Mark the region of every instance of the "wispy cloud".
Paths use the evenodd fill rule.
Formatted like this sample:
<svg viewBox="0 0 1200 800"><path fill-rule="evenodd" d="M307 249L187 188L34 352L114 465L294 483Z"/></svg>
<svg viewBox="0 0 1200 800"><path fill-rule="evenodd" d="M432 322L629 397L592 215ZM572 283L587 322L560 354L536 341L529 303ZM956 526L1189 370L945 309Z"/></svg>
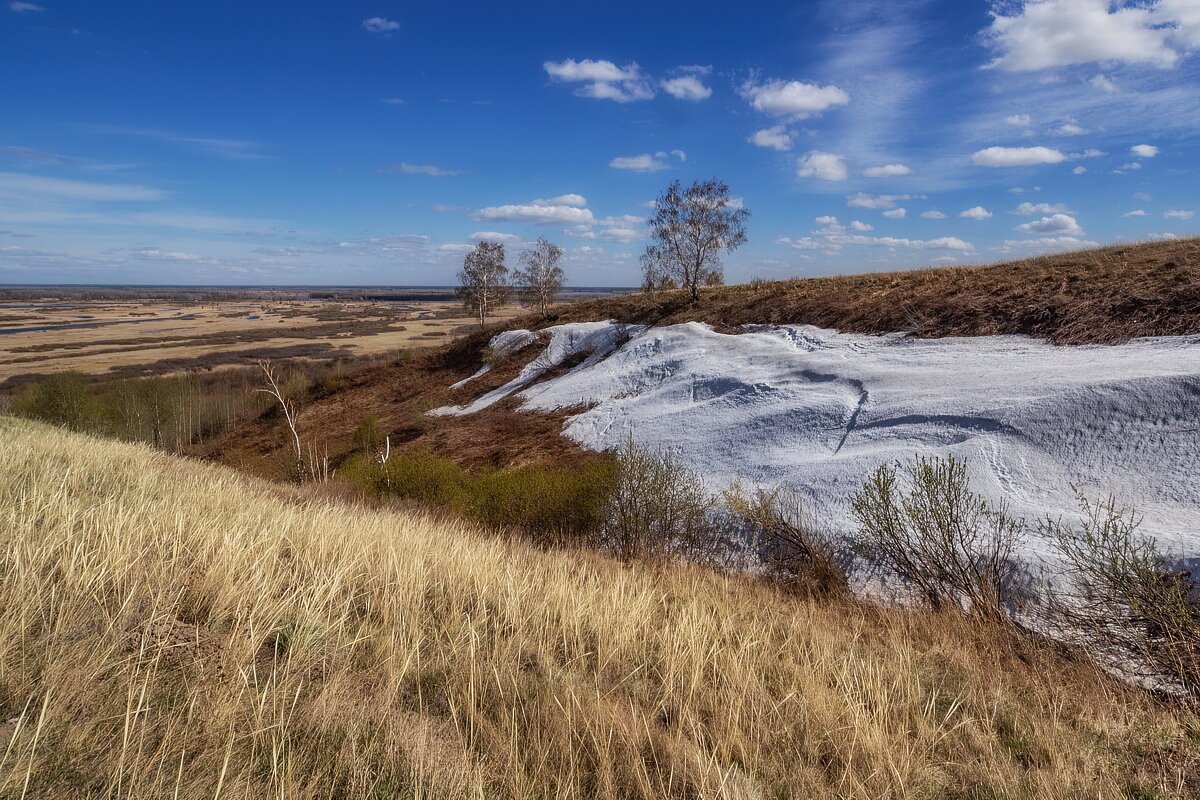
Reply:
<svg viewBox="0 0 1200 800"><path fill-rule="evenodd" d="M91 201L156 201L166 197L167 193L159 189L137 185L96 183L5 172L0 174L0 195L20 199L32 196Z"/></svg>
<svg viewBox="0 0 1200 800"><path fill-rule="evenodd" d="M153 129L144 129L105 125L86 125L87 129L95 133L110 135L144 137L178 145L209 155L236 160L255 160L269 158L259 151L260 146L253 141L223 138L191 136Z"/></svg>
<svg viewBox="0 0 1200 800"><path fill-rule="evenodd" d="M386 36L388 36L401 28L400 22L386 18L377 16L363 20L362 25L363 29L371 33Z"/></svg>
<svg viewBox="0 0 1200 800"><path fill-rule="evenodd" d="M669 169L670 165L651 154L647 153L635 156L625 157L615 157L609 163L610 168L639 172L654 172Z"/></svg>
<svg viewBox="0 0 1200 800"><path fill-rule="evenodd" d="M32 159L48 161L52 161L64 164L78 164L79 160L51 152L21 147L6 147L0 148L0 152Z"/></svg>
<svg viewBox="0 0 1200 800"><path fill-rule="evenodd" d="M45 10L44 7L32 3L16 0L13 2L8 3L8 7L11 11L19 13L28 12L40 12Z"/></svg>
<svg viewBox="0 0 1200 800"><path fill-rule="evenodd" d="M386 174L394 174L398 173L407 174L420 174L437 177L454 176L463 174L463 170L451 170L432 165L415 165L402 162L400 164L388 167L381 167L375 171Z"/></svg>

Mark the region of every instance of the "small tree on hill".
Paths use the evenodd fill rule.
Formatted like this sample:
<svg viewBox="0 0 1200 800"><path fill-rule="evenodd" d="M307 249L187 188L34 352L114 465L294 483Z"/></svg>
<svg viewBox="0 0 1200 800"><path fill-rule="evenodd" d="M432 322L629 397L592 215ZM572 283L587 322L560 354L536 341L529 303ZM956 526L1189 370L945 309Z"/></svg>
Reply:
<svg viewBox="0 0 1200 800"><path fill-rule="evenodd" d="M458 276L459 282L457 292L467 310L478 318L481 327L485 325L487 316L506 302L512 291L512 287L505 261L504 245L482 240L464 259L464 265Z"/></svg>
<svg viewBox="0 0 1200 800"><path fill-rule="evenodd" d="M543 237L539 237L534 248L521 253L519 257L522 267L514 273L516 280L521 286L521 302L527 307L537 309L544 319L548 318L548 309L554 302L566 281L565 273L558 263L564 253L563 248L551 243Z"/></svg>
<svg viewBox="0 0 1200 800"><path fill-rule="evenodd" d="M734 250L746 241L745 222L751 212L738 206L730 196L727 184L714 178L696 182L685 190L677 180L657 199L655 212L648 222L652 244L647 247L642 263L648 277L670 276L682 287L689 291L693 300L699 299L699 286L719 283L723 270L720 258L721 252Z"/></svg>

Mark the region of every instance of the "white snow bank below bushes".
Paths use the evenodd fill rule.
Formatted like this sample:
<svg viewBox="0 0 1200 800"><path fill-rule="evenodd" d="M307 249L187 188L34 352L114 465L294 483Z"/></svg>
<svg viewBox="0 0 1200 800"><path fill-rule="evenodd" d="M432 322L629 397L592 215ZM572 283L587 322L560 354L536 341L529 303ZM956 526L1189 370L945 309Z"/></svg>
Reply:
<svg viewBox="0 0 1200 800"><path fill-rule="evenodd" d="M522 390L523 409L546 411L583 405L589 409L568 419L563 432L586 449L614 449L628 438L656 449L673 451L717 488L735 480L794 488L806 498L816 520L832 528L852 528L847 498L882 463L910 463L915 454L954 454L967 460L974 489L1026 516L1075 515L1075 488L1092 498L1112 494L1144 515L1143 530L1190 554L1200 553L1200 337L1147 338L1113 346L1058 347L1017 335L934 339L843 334L810 326L757 327L742 335L719 334L704 324L690 323L650 329L604 322L549 327L550 344L515 380L466 406L440 409L438 413L472 413L522 388L574 353L593 354L570 372Z"/></svg>

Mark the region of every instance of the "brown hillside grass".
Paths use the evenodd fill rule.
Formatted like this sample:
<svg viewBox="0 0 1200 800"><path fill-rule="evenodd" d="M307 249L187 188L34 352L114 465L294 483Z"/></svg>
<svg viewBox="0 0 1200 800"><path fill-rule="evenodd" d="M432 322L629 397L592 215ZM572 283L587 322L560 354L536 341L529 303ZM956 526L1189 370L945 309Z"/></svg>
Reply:
<svg viewBox="0 0 1200 800"><path fill-rule="evenodd" d="M703 289L699 303L692 304L684 291L660 293L656 299L640 293L558 306L555 323L610 318L622 321L661 324L701 321L721 327L751 323L804 324L866 334L906 331L922 338L1020 333L1060 344L1111 343L1135 337L1200 333L1200 238L1118 245L979 267L948 267L756 283ZM531 320L514 320L509 328Z"/></svg>
<svg viewBox="0 0 1200 800"><path fill-rule="evenodd" d="M0 721L0 796L20 798L107 797L133 798L1065 798L1187 797L1195 791L1197 721L1040 644L955 618L841 602L801 601L752 580L674 566L623 565L589 552L547 552L427 518L336 504L149 450L0 417Z"/></svg>

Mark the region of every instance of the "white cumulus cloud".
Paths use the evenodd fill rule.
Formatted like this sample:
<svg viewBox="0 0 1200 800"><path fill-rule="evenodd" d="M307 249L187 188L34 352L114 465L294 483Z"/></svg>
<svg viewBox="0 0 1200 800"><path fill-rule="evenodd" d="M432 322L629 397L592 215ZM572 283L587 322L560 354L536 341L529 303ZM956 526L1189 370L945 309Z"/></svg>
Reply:
<svg viewBox="0 0 1200 800"><path fill-rule="evenodd" d="M1147 211L1139 209L1127 212L1121 216L1126 217L1142 217L1147 216Z"/></svg>
<svg viewBox="0 0 1200 800"><path fill-rule="evenodd" d="M1067 121L1051 129L1049 133L1054 136L1073 136L1086 134L1088 131L1073 121Z"/></svg>
<svg viewBox="0 0 1200 800"><path fill-rule="evenodd" d="M1158 147L1146 144L1139 144L1131 147L1130 152L1139 157L1146 158L1154 158L1160 151Z"/></svg>
<svg viewBox="0 0 1200 800"><path fill-rule="evenodd" d="M594 219L594 215L589 209L568 205L552 205L541 199L527 204L515 204L481 208L470 216L477 221L502 222L524 222L542 225L559 224L574 225L591 223Z"/></svg>
<svg viewBox="0 0 1200 800"><path fill-rule="evenodd" d="M582 84L574 91L578 96L599 99L607 99L622 103L650 99L654 96L653 86L644 75L636 61L620 68L610 61L586 59L580 60L566 59L560 62L545 61L542 66L552 80L567 83L577 83Z"/></svg>
<svg viewBox="0 0 1200 800"><path fill-rule="evenodd" d="M1193 218L1195 212L1190 210L1171 210L1164 212L1163 217L1169 219L1182 219L1184 220Z"/></svg>
<svg viewBox="0 0 1200 800"><path fill-rule="evenodd" d="M747 98L753 108L769 115L797 120L817 115L830 108L848 103L851 99L846 92L836 86L820 86L814 83L795 81L772 80L761 83L746 83L741 88L742 95Z"/></svg>
<svg viewBox="0 0 1200 800"><path fill-rule="evenodd" d="M1017 226L1016 231L1031 234L1056 234L1070 236L1082 235L1083 231L1073 216L1059 213L1043 217L1037 220Z"/></svg>
<svg viewBox="0 0 1200 800"><path fill-rule="evenodd" d="M987 32L990 42L998 55L988 66L1011 71L1027 71L1089 63L1140 63L1163 67L1174 66L1180 55L1168 45L1173 33L1161 24L1165 21L1156 9L1103 0L1027 0L1018 13L1008 16L993 11L993 21Z"/></svg>
<svg viewBox="0 0 1200 800"><path fill-rule="evenodd" d="M937 210L930 210L921 213L920 216L927 219L943 219L947 218L947 215Z"/></svg>
<svg viewBox="0 0 1200 800"><path fill-rule="evenodd" d="M847 179L848 171L843 159L843 156L819 151L811 151L797 161L797 176L802 177L813 178L829 181L842 181Z"/></svg>
<svg viewBox="0 0 1200 800"><path fill-rule="evenodd" d="M865 169L862 173L864 176L874 178L882 178L907 175L912 174L912 170L907 166L903 164L889 164Z"/></svg>
<svg viewBox="0 0 1200 800"><path fill-rule="evenodd" d="M992 217L993 213L980 206L976 206L962 211L958 216L961 218L966 218L981 221Z"/></svg>
<svg viewBox="0 0 1200 800"><path fill-rule="evenodd" d="M780 151L786 151L791 149L793 145L792 135L783 124L759 130L749 137L748 141L757 146L770 148Z"/></svg>
<svg viewBox="0 0 1200 800"><path fill-rule="evenodd" d="M666 80L661 83L662 88L669 94L678 99L693 101L702 101L712 96L712 89L708 87L697 77L693 75L686 75Z"/></svg>
<svg viewBox="0 0 1200 800"><path fill-rule="evenodd" d="M1067 156L1057 150L1043 146L1027 147L1004 147L994 146L975 152L972 156L972 163L977 165L993 167L1010 167L1027 166L1043 164L1056 164L1066 160Z"/></svg>
<svg viewBox="0 0 1200 800"><path fill-rule="evenodd" d="M906 209L901 207L882 212L882 216L894 219L901 219L906 217Z"/></svg>

